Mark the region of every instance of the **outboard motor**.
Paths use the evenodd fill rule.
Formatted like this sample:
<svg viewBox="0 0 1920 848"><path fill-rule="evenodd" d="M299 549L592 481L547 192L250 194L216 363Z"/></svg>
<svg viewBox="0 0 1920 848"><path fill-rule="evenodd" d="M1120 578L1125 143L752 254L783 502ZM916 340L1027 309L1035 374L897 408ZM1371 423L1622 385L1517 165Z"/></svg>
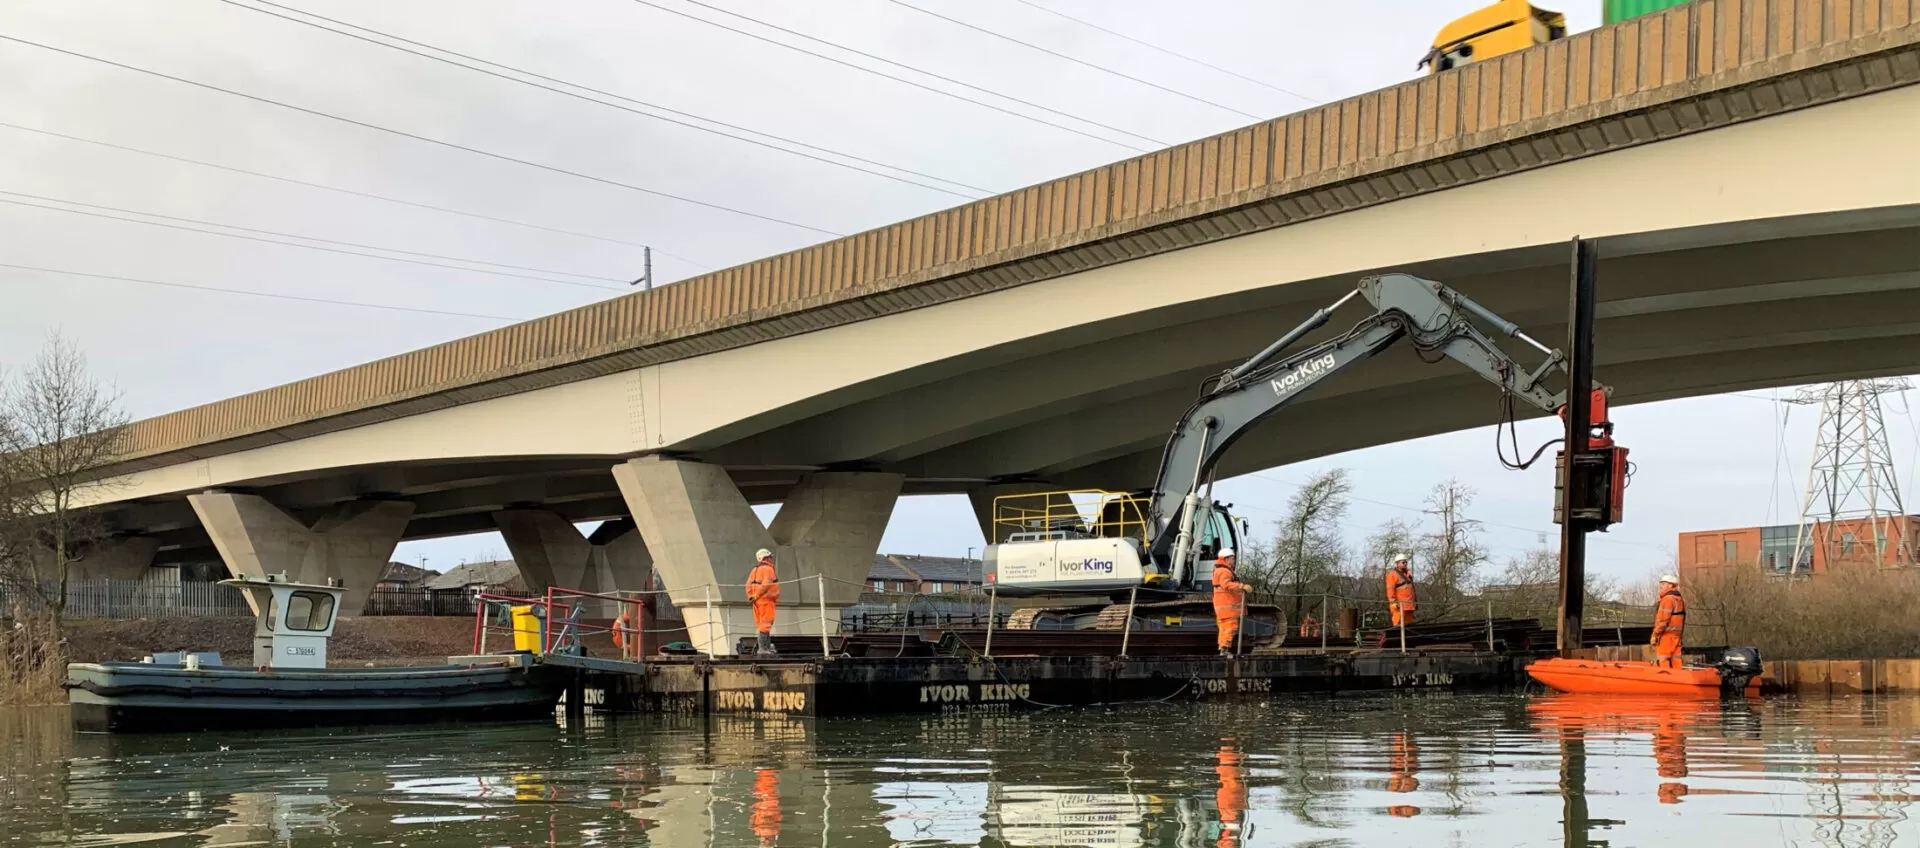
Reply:
<svg viewBox="0 0 1920 848"><path fill-rule="evenodd" d="M1721 681L1720 689L1723 697L1738 697L1743 695L1751 680L1762 673L1760 654L1757 649L1752 647L1729 647L1723 658L1713 666L1719 674Z"/></svg>

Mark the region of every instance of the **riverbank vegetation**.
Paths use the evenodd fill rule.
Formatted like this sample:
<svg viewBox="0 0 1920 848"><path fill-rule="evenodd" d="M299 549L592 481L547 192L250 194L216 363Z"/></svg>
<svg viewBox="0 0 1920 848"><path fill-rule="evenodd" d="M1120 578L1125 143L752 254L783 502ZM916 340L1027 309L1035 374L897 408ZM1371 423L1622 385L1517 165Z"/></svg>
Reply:
<svg viewBox="0 0 1920 848"><path fill-rule="evenodd" d="M1396 553L1411 553L1423 622L1483 618L1534 618L1551 627L1557 612L1559 566L1557 544L1546 535L1516 554L1497 560L1481 537L1482 523L1469 517L1476 492L1451 479L1435 485L1417 512L1379 524L1360 545L1351 544L1346 520L1354 490L1344 469L1314 475L1298 488L1269 536L1255 532L1242 542L1240 575L1297 621L1304 612L1319 616L1321 595L1332 598L1332 607L1357 606L1384 621L1383 571ZM1687 643L1751 645L1772 659L1920 658L1920 569L1842 569L1793 582L1763 574L1756 568L1728 568L1716 576L1689 581L1683 590L1689 604ZM1589 574L1586 589L1586 625L1591 628L1652 624L1657 574L1676 570L1670 558L1651 556L1643 577L1626 582Z"/></svg>
<svg viewBox="0 0 1920 848"><path fill-rule="evenodd" d="M1690 601L1689 626L1697 626L1691 609L1702 608L1714 611L1717 622L1724 624L1727 643L1754 646L1768 659L1864 659L1920 657L1920 568L1889 569L1863 567L1840 569L1793 581L1768 576L1755 569L1728 568L1713 576L1693 581L1685 590Z"/></svg>
<svg viewBox="0 0 1920 848"><path fill-rule="evenodd" d="M68 659L60 628L51 615L17 606L0 623L0 705L8 706L64 703L65 697L62 687Z"/></svg>
<svg viewBox="0 0 1920 848"><path fill-rule="evenodd" d="M111 530L84 509L87 498L107 484L98 473L120 453L126 419L119 409L117 396L92 379L85 357L69 342L55 335L32 364L18 373L0 373L0 599L0 629L0 703L58 702L67 660L63 626L67 584L77 565L93 546L106 540Z"/></svg>

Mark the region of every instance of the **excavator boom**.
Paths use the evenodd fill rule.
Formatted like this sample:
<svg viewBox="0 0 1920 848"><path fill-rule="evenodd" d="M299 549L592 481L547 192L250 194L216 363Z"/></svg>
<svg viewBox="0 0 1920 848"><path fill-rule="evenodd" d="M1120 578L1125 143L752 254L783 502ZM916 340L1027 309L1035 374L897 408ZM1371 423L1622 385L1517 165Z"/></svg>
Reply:
<svg viewBox="0 0 1920 848"><path fill-rule="evenodd" d="M1148 527L1153 544L1152 561L1171 563L1173 585L1186 585L1196 517L1208 502L1202 491L1220 457L1249 429L1279 411L1316 384L1405 339L1429 357L1443 356L1460 362L1507 393L1551 414L1565 404L1565 390L1549 390L1542 382L1549 373L1564 370L1565 356L1531 339L1516 326L1441 283L1404 274L1389 274L1364 278L1354 292L1322 310L1257 355L1219 377L1181 417L1166 444L1153 492ZM1341 335L1282 358L1284 350L1327 322L1333 311L1358 294L1374 306L1374 312ZM1475 319L1502 335L1524 341L1546 356L1544 362L1529 372L1507 355Z"/></svg>

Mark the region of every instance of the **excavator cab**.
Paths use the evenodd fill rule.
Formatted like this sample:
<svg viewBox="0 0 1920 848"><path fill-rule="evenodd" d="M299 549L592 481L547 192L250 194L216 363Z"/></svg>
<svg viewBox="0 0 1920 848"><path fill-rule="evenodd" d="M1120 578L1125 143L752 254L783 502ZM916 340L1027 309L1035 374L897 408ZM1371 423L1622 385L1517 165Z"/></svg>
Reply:
<svg viewBox="0 0 1920 848"><path fill-rule="evenodd" d="M1122 493L1098 490L1072 490L1005 495L994 500L985 566L988 578L1002 595L1068 592L1107 593L1138 587L1175 591L1193 591L1194 575L1210 574L1210 564L1222 549L1239 547L1242 530L1228 504L1213 502L1197 526L1198 543L1188 555L1192 560L1185 569L1177 569L1167 560L1166 545L1155 546L1146 516L1153 494L1149 491ZM1173 585L1174 573L1186 574L1185 585Z"/></svg>
<svg viewBox="0 0 1920 848"><path fill-rule="evenodd" d="M1437 35L1430 50L1417 66L1435 74L1467 64L1507 54L1566 37L1567 27L1563 14L1537 8L1524 0L1501 0L1447 24Z"/></svg>

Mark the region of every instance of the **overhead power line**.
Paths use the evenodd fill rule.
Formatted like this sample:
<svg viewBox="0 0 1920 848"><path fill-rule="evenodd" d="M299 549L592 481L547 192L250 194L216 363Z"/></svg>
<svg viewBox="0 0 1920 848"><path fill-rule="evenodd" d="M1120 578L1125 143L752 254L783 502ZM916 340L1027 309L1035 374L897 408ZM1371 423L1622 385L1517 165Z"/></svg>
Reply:
<svg viewBox="0 0 1920 848"><path fill-rule="evenodd" d="M754 212L604 177L571 170L380 125L189 79L112 60L9 35L0 34L0 39L153 77L359 127L501 161L508 162L714 210L836 237L842 233L770 215Z"/></svg>
<svg viewBox="0 0 1920 848"><path fill-rule="evenodd" d="M1186 54L1180 53L1144 40L1053 9L1031 0L1014 0L1021 4L1100 32L1147 48L1292 97L1300 99L1310 104L1318 105L1321 100L1268 83L1264 81L1229 69Z"/></svg>
<svg viewBox="0 0 1920 848"><path fill-rule="evenodd" d="M1349 495L1350 500L1409 512L1424 513L1429 512L1425 508L1387 502L1357 496ZM1555 531L1546 529L1479 520L1481 524L1487 527L1545 535ZM1652 544L1612 538L1596 538L1590 541L1649 548L1667 553L1669 549ZM1260 472L1254 472L1247 475L1255 478L1298 488L1301 484Z"/></svg>
<svg viewBox="0 0 1920 848"><path fill-rule="evenodd" d="M1257 120L1267 117L1248 112L1091 62L958 19L954 18L899 0L887 0L895 5L977 32L1006 41L1120 78L1195 102Z"/></svg>
<svg viewBox="0 0 1920 848"><path fill-rule="evenodd" d="M9 263L0 263L0 268L32 272L98 279L161 287L280 300L425 314L514 322L522 320L512 317L434 309L300 296L174 282Z"/></svg>
<svg viewBox="0 0 1920 848"><path fill-rule="evenodd" d="M976 199L978 195L996 193L988 189L733 124L473 56L468 54L265 0L254 2L314 19L307 20L234 0L217 0L228 5L500 79L679 126L732 139L763 148L966 199ZM518 74L651 109L759 136L841 158L969 189L971 194L850 163L781 146L758 139L590 97L580 93L509 75ZM315 22L322 21L487 66L479 67Z"/></svg>
<svg viewBox="0 0 1920 848"><path fill-rule="evenodd" d="M711 270L712 266L639 242L613 238L413 201L237 167L28 126L0 121L0 127L192 165L405 206L573 237L640 248L651 247L656 252L692 266Z"/></svg>
<svg viewBox="0 0 1920 848"><path fill-rule="evenodd" d="M440 268L523 279L553 284L620 291L625 286L611 286L440 263L266 238L251 233L291 239L301 239L377 251L386 251L424 257L554 274L624 282L616 278L588 275L383 247L245 227L4 190L0 190L0 195L85 207L87 209L73 209L0 197L0 203L185 231L270 244ZM108 214L88 209L101 210L164 219L157 221ZM225 232L166 221L237 230L242 232Z"/></svg>
<svg viewBox="0 0 1920 848"><path fill-rule="evenodd" d="M858 64L665 6L651 0L632 0L638 4L869 74L885 78L936 94L1136 152L1144 152L1146 148L1059 123ZM819 38L697 0L686 0L692 5L747 21L808 41L848 52L871 60L926 76L1095 127L1142 140L1157 146L1167 146L1167 142L979 86Z"/></svg>

